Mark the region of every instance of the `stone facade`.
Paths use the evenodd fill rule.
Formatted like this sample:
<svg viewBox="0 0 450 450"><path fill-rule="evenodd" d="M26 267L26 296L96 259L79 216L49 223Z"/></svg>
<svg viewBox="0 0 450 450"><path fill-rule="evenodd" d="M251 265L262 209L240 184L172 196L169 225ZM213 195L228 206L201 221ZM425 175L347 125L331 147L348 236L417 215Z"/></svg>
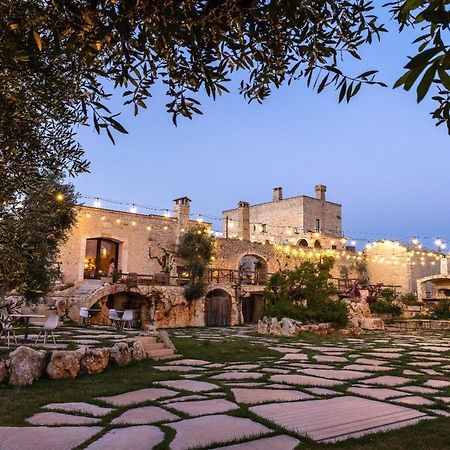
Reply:
<svg viewBox="0 0 450 450"><path fill-rule="evenodd" d="M226 237L247 239L257 241L281 244L297 244L304 240L309 247L320 246L324 248L343 248L340 239L342 235L342 221L341 205L327 201L325 195L326 187L322 185L316 185L316 198L304 195L283 199L281 186L273 189L273 201L254 205L250 205L246 202L239 202L238 208L223 211L223 232Z"/></svg>

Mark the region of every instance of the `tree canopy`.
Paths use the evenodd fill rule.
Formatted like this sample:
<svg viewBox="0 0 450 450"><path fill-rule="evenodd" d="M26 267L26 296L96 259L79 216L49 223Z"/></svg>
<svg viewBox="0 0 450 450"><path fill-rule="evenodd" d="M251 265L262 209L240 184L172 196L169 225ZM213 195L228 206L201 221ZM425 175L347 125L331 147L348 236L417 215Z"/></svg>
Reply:
<svg viewBox="0 0 450 450"><path fill-rule="evenodd" d="M13 191L37 181L44 170L74 174L87 170L88 164L74 134L76 126L92 124L98 132L105 131L113 141L113 131L126 132L106 102L111 94L104 87L111 85L122 94L126 105L132 105L136 115L140 108L146 108L155 83L165 84L169 100L166 106L175 123L180 115L189 118L201 112L197 93L203 92L214 98L228 91L227 84L233 76L241 76L240 91L246 100L262 102L274 88L301 79L318 92L328 88L337 89L339 101L349 101L364 84L384 84L376 79L376 68L361 74L346 74L341 66L346 57L359 58L359 49L379 38L385 30L370 0L148 0L0 0L0 192L4 202ZM400 0L386 4L401 28L417 26L417 54L406 64L405 73L396 84L409 91L416 83L418 102L433 88L433 98L438 104L433 116L437 124L447 123L450 129L449 100L450 78L450 57L448 40L449 14L447 0Z"/></svg>
<svg viewBox="0 0 450 450"><path fill-rule="evenodd" d="M75 208L76 196L72 185L63 184L57 179L50 177L40 183L39 190L31 189L20 197L20 201L12 206L0 208L0 297L13 290L31 300L46 294L50 290L52 283L60 273L57 263L59 247L68 236L68 232L77 217Z"/></svg>

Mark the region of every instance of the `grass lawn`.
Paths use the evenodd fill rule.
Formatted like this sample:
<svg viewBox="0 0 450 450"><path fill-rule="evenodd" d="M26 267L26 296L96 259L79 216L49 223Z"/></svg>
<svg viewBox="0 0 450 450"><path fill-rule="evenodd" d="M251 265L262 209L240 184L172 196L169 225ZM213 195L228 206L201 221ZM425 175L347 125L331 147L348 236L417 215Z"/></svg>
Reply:
<svg viewBox="0 0 450 450"><path fill-rule="evenodd" d="M162 363L146 359L124 368L111 367L97 375L81 376L73 380L54 381L43 379L28 387L15 387L7 385L0 385L0 426L15 426L26 425L25 419L40 411L42 406L51 402L85 401L91 403L103 404L94 400L95 397L111 395L148 387L155 381L181 378L182 373L171 371L162 373L153 367ZM269 348L270 346L295 344L298 340L312 346L328 345L356 346L349 354L360 350L358 344L341 337L302 335L301 339L277 338L273 337L261 339L261 336L251 333L245 333L249 338L234 335L226 336L221 340L198 339L203 331L196 329L180 332L174 331L172 339L178 351L184 358L201 359L214 363L255 363L264 361L265 367L284 367L276 364L280 357L280 353ZM358 439L352 439L334 444L318 444L307 438L301 438L300 449L393 450L413 449L424 450L437 450L450 449L450 418L440 417L431 420L424 420L416 425L384 433L371 434ZM247 406L241 405L240 409L228 414L243 417L248 417L271 427L278 434L286 434L299 438L296 435L266 422L252 413ZM406 351L402 357L388 363L396 368L390 374L401 375L404 368L411 369L409 356ZM156 448L161 449L167 448L174 431L164 425L158 424L166 433L166 440ZM213 380L219 385L227 400L235 401L230 387L225 383ZM110 419L122 413L124 409L119 408L111 415L103 418L100 424L107 430L111 428ZM349 385L345 383L332 389L344 393ZM207 375L200 374L199 381L211 381ZM441 395L450 396L450 387L442 390ZM394 345L387 334L385 346ZM450 352L442 352L441 357L450 357ZM426 378L418 377L416 381L421 384ZM141 405L158 405L155 401ZM301 350L307 353L313 351L308 348ZM442 403L441 409L449 408ZM383 336L379 334L375 339Z"/></svg>

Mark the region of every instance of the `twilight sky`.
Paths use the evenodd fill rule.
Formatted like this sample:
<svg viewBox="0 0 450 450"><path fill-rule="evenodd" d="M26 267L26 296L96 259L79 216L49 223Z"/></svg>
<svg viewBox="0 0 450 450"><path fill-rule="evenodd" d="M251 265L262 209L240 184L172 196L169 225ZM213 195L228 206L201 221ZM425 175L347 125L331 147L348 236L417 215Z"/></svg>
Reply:
<svg viewBox="0 0 450 450"><path fill-rule="evenodd" d="M225 95L215 102L201 96L203 114L192 121L181 119L177 128L173 126L170 115L165 112L164 88L155 89L147 111L142 111L136 118L120 104L120 99L113 100L112 107L124 111L121 120L130 134L118 136L114 147L105 136L98 136L92 128L80 130L79 138L91 163L91 173L75 178L75 186L81 194L170 209L174 198L186 195L193 200L191 208L194 219L198 214L219 217L222 210L235 207L240 200L256 203L270 200L273 186L283 186L285 197L303 194L314 196L314 184L326 184L328 200L343 204L343 227L345 234L351 238L370 240L381 237L407 240L414 235L422 237L424 242L440 237L450 244L450 142L445 126L436 128L429 114L433 106L430 101L416 105L415 93L376 87L363 87L358 95L348 104L338 104L336 91L328 90L318 95L307 88L302 80L292 86L273 91L271 96L263 105L249 104L238 94L235 83L231 94ZM363 62L349 62L346 67L353 75L377 67L381 73L379 78L391 85L402 73L402 67L413 52L410 43L416 35L404 33L399 35L393 23L387 26L394 31L385 35L381 43L368 47L362 52ZM130 209L103 202L103 207ZM84 200L86 204L92 205L92 200ZM215 229L221 228L216 220Z"/></svg>

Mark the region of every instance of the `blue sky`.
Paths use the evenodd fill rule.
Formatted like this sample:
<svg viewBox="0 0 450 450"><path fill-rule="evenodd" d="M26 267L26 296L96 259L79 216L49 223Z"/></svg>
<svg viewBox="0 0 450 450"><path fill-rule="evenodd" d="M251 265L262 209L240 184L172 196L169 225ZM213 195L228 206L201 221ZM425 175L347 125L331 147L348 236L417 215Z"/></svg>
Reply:
<svg viewBox="0 0 450 450"><path fill-rule="evenodd" d="M450 140L444 126L436 127L429 114L433 106L430 100L417 106L414 93L377 87L363 87L357 97L348 104L338 104L336 91L329 90L317 95L300 82L273 92L271 96L263 105L249 104L235 90L214 102L201 95L203 115L195 117L192 121L181 119L177 128L173 126L170 115L165 112L164 90L158 87L148 105L136 118L115 99L112 106L123 111L121 119L130 134L117 136L115 147L105 136L98 136L92 128L80 130L79 138L91 163L91 173L75 178L75 186L80 193L162 208L172 208L172 199L186 195L192 199L192 213L220 217L221 210L235 207L240 200L256 203L270 200L273 186L283 186L285 197L302 194L314 195L314 184L326 184L328 199L343 204L343 226L345 234L352 238L369 239L382 238L407 239L414 235L433 240L438 236L450 240L450 175ZM363 62L353 61L346 64L349 72L355 74L374 68L380 69L380 79L391 85L402 73L402 67L414 50L410 45L415 33L398 34L392 23L392 33L383 37L382 43L368 47L362 52ZM118 207L104 202L105 207Z"/></svg>

